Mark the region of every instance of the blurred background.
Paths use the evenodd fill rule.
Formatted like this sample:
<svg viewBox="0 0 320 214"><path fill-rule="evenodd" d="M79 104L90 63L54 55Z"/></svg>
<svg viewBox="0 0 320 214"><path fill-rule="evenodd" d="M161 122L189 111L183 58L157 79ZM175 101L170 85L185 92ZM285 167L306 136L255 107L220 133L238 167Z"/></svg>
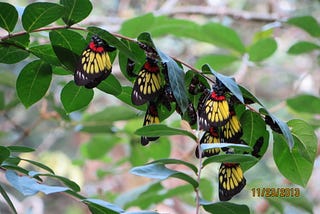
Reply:
<svg viewBox="0 0 320 214"><path fill-rule="evenodd" d="M141 165L151 160L168 157L181 159L190 162L197 163L194 153L195 145L190 139L182 137L162 138L156 143L152 143L145 147L140 146L140 137L133 134L136 129L142 125L144 113L123 104L113 96L95 90L94 100L85 110L72 113L68 115L64 113L59 97L63 85L72 79L71 75L55 75L48 96L28 109L19 103L15 90L15 83L19 70L32 59L28 59L24 62L11 65L0 64L0 90L4 93L6 105L11 107L1 111L0 120L0 145L24 145L37 149L32 153L27 153L26 158L47 164L59 175L67 177L81 185L81 194L102 199L130 210L148 209L164 213L195 213L194 200L195 196L191 187L179 180L173 179L160 182L132 175L128 171L134 166ZM118 32L124 29L123 24L128 20L151 12L156 16L167 16L179 19L185 19L200 24L211 22L218 22L234 29L247 47L253 44L256 38L265 33L271 33L277 42L277 50L272 56L262 62L252 63L245 55L240 60L211 62L209 55L228 54L233 55L232 51L198 40L170 34L156 36L153 41L162 51L200 69L205 62L212 63L215 69L224 74L234 76L239 84L243 85L261 100L270 111L285 121L294 118L302 118L314 126L319 140L320 114L310 114L295 111L287 105L286 99L305 93L320 97L320 60L319 49L303 54L294 55L287 52L294 43L301 40L313 42L320 45L319 37L315 38L299 28L279 22L294 16L311 15L320 21L320 2L315 0L183 0L154 1L150 0L92 0L93 8L92 14L77 26L97 26L112 32ZM313 172L306 188L293 185L280 174L273 160L271 143L266 154L258 164L245 173L247 184L244 190L231 202L248 204L253 213L320 213L320 166L319 149ZM63 194L37 195L25 198L19 193L8 186L11 197L20 213L47 214L55 213L80 214L89 212L86 207L71 197ZM253 197L250 189L262 187L299 187L302 195L299 200ZM218 201L217 176L219 164L213 164L203 170L203 193L213 201ZM113 74L126 86L132 84L123 77L116 58L113 67ZM36 1L11 0L6 2L14 4L21 13L25 6ZM109 112L118 112L125 114L128 120L108 120ZM167 125L181 127L178 114L166 120ZM37 34L34 39L39 43L47 43L45 31L42 36ZM1 198L0 213L9 213L8 209ZM7 183L1 172L0 182ZM143 203L147 198L151 203ZM0 30L1 36L6 33Z"/></svg>

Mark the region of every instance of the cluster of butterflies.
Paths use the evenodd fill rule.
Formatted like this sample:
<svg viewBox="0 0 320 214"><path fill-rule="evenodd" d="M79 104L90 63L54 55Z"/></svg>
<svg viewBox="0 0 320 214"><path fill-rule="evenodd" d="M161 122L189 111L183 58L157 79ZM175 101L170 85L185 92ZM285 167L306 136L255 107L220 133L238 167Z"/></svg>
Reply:
<svg viewBox="0 0 320 214"><path fill-rule="evenodd" d="M190 101L187 109L190 125L195 124L199 118L199 129L204 132L200 140L200 144L224 143L245 143L239 138L243 135L241 125L234 109L232 94L217 78L211 90L202 84L195 75L189 86L189 93L193 95L201 94L196 111ZM147 57L145 62L140 70L138 74L133 74L134 62L129 59L127 66L127 73L136 76L134 83L131 98L133 104L140 105L147 103L148 107L144 119L143 126L161 123L157 109L160 102L165 105L170 112L171 108L170 103L176 102L168 80L168 72L166 68L166 64L162 63L154 57L150 57L146 52ZM108 45L106 41L94 35L86 48L82 54L74 75L75 84L89 88L94 88L111 73L112 65L108 53L116 49ZM246 181L239 163L221 163L218 179L219 183L219 200L224 201L229 200L243 189L246 184ZM233 151L228 148L215 148L206 150L202 150L198 144L195 153L196 157L208 157L219 154L221 152L232 153ZM141 144L146 145L151 141L156 141L159 137L151 137L141 136ZM264 139L259 139L256 144L252 154L258 157L258 152ZM176 109L178 113L182 114L179 107L176 103Z"/></svg>

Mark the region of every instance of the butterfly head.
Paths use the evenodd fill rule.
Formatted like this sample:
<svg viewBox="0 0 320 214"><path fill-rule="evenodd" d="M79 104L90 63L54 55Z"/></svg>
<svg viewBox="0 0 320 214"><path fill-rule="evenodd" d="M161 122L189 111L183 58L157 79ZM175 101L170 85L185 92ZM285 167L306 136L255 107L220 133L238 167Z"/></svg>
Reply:
<svg viewBox="0 0 320 214"><path fill-rule="evenodd" d="M148 71L152 73L156 73L160 71L159 70L158 61L155 59L147 57L147 60L145 64L144 63L144 68Z"/></svg>
<svg viewBox="0 0 320 214"><path fill-rule="evenodd" d="M97 52L101 53L102 51L103 53L104 49L105 42L100 38L96 35L94 35L93 37L92 35L91 42L89 44L89 48L94 51Z"/></svg>

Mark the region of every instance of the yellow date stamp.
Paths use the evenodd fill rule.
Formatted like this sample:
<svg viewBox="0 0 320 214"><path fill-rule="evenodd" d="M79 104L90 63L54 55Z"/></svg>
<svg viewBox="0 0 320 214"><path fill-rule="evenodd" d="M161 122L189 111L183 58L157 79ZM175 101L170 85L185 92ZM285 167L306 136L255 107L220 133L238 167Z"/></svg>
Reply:
<svg viewBox="0 0 320 214"><path fill-rule="evenodd" d="M257 188L253 188L251 189L252 197L299 197L300 195L300 188L279 187L278 187L261 187Z"/></svg>

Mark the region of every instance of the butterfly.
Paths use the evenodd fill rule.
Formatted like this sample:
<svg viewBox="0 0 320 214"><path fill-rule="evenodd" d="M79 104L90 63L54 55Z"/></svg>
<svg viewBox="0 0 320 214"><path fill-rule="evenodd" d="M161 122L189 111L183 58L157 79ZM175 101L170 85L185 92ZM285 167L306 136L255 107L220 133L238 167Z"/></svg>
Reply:
<svg viewBox="0 0 320 214"><path fill-rule="evenodd" d="M199 121L199 125L200 129L207 130L208 130L213 126L217 127L220 126L225 125L229 119L230 116L229 107L227 99L225 95L225 90L224 86L221 85L223 84L216 84L218 85L214 86L212 91L208 92L208 90L205 91L201 97L198 106Z"/></svg>
<svg viewBox="0 0 320 214"><path fill-rule="evenodd" d="M143 126L154 124L159 124L160 122L160 121L156 104L153 102L149 102L149 105L147 110L145 116L143 124ZM150 142L148 141L154 141L158 139L160 137L151 137L141 136L141 143L142 145L146 145Z"/></svg>
<svg viewBox="0 0 320 214"><path fill-rule="evenodd" d="M147 59L145 63L141 69L134 83L133 89L131 97L132 103L136 105L141 105L149 101L155 100L161 89L161 81L160 68L159 68L157 60L147 57Z"/></svg>
<svg viewBox="0 0 320 214"><path fill-rule="evenodd" d="M230 117L228 121L225 125L221 127L221 134L223 138L224 138L226 142L231 143L237 142L239 140L243 133L242 132L241 124L240 123L233 107L231 106L229 106L230 113Z"/></svg>
<svg viewBox="0 0 320 214"><path fill-rule="evenodd" d="M205 132L200 140L200 144L205 144L220 143L224 141L224 140L220 138L220 136L218 128L214 127L212 127L209 129L210 130ZM208 157L219 154L221 150L220 148L211 148L213 149L208 149L203 151L201 155L203 156L201 157ZM195 153L196 157L199 158L199 146L197 146Z"/></svg>
<svg viewBox="0 0 320 214"><path fill-rule="evenodd" d="M221 166L220 166L218 178L219 182L219 197L220 201L226 201L230 200L233 196L237 194L243 189L246 184L246 180L244 176L243 177L243 172L241 168L239 163L221 163Z"/></svg>
<svg viewBox="0 0 320 214"><path fill-rule="evenodd" d="M96 87L99 83L108 77L112 70L112 66L108 52L111 52L117 50L113 47L108 45L108 43L96 35L93 35L89 44L82 53L74 74L74 79L76 84L80 86L84 86L87 88L92 88Z"/></svg>

